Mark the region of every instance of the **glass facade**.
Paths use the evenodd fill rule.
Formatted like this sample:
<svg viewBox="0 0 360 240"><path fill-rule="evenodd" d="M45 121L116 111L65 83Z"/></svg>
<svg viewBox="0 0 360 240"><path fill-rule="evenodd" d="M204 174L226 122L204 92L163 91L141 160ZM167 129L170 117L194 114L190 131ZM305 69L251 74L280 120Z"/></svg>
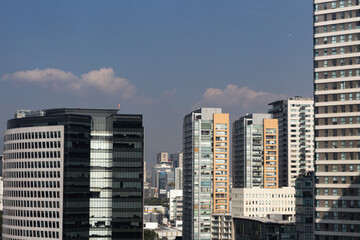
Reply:
<svg viewBox="0 0 360 240"><path fill-rule="evenodd" d="M26 225L19 225L18 221L13 221L13 192L5 188L5 192L8 191L8 205L4 204L4 219L6 219L4 227L5 239L13 239L13 235L18 239L24 239L19 236L38 238L48 236L57 239L143 239L143 160L144 142L142 120L142 115L119 115L116 110L80 109L49 109L41 112L41 116L28 116L29 113L20 114L21 118L9 119L8 126L9 131L22 131L22 129L30 129L29 138L41 138L41 142L27 143L22 144L13 141L14 136L9 132L5 139L5 159L8 173L7 177L12 176L19 171L11 161L16 156L15 160L16 164L25 164L18 158L42 158L42 164L48 168L62 167L63 171L55 172L44 172L46 177L64 177L59 183L53 182L35 181L32 185L28 181L16 183L12 178L4 178L8 183L4 186L30 186L35 188L41 184L47 187L56 187L61 189L57 192L47 191L34 196L41 197L56 196L59 203L46 203L55 208L59 208L57 212L35 211L27 214L32 217L36 214L42 214L47 217L52 216L59 218L57 222L36 221L20 222ZM37 147L41 148L43 152L28 152L24 147L20 148L20 152L15 154L13 148L21 146ZM56 136L61 136L62 141L43 141ZM41 162L33 161L34 169L42 167ZM53 127L64 128L62 132L48 130ZM30 177L40 179L42 175L35 172ZM63 147L57 151L44 151L46 147L51 150L59 146ZM39 207L46 204L35 201L32 206ZM14 226L31 227L22 229L14 230ZM43 125L48 131L36 130ZM52 162L52 158L61 158L60 161ZM24 201L14 201L19 205ZM57 231L49 231L49 226Z"/></svg>

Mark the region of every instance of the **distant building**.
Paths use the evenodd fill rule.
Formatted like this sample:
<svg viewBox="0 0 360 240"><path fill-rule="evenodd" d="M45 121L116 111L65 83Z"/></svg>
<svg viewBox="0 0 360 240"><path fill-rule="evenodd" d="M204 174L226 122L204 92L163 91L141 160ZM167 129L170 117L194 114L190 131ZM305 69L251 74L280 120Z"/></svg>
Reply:
<svg viewBox="0 0 360 240"><path fill-rule="evenodd" d="M182 214L183 200L182 202L183 196L183 191L181 190L170 190L169 195L169 220L171 221L178 220L182 220Z"/></svg>
<svg viewBox="0 0 360 240"><path fill-rule="evenodd" d="M180 167L181 169L183 166L183 152L181 151L178 152L173 154L170 154L170 158L172 163L173 163L173 167L176 168Z"/></svg>
<svg viewBox="0 0 360 240"><path fill-rule="evenodd" d="M159 238L160 239L175 240L180 237L182 237L182 231L180 229L168 227L161 227L157 229L154 231L158 234Z"/></svg>
<svg viewBox="0 0 360 240"><path fill-rule="evenodd" d="M232 217L267 217L270 215L281 215L283 220L289 220L295 217L295 189L291 187L286 188L273 189L259 188L232 188Z"/></svg>
<svg viewBox="0 0 360 240"><path fill-rule="evenodd" d="M295 181L298 175L314 170L314 102L312 98L307 98L296 96L285 100L281 100L270 103L272 107L269 111L273 116L273 118L278 119L279 127L279 187L295 187Z"/></svg>
<svg viewBox="0 0 360 240"><path fill-rule="evenodd" d="M157 189L157 193L159 198L167 198L168 196L168 191L175 188L175 176L174 169L169 162L164 162L161 164L156 164L154 168L153 166L152 173L152 187L154 187Z"/></svg>
<svg viewBox="0 0 360 240"><path fill-rule="evenodd" d="M3 175L3 160L4 156L2 155L0 155L0 177L4 176Z"/></svg>
<svg viewBox="0 0 360 240"><path fill-rule="evenodd" d="M314 221L315 213L314 209L315 195L315 191L314 187L315 183L314 172L310 172L301 175L296 179L295 183L296 195L295 193L296 212L297 240L314 240Z"/></svg>
<svg viewBox="0 0 360 240"><path fill-rule="evenodd" d="M296 227L294 221L282 221L264 218L244 217L233 217L234 231L234 240L296 240Z"/></svg>
<svg viewBox="0 0 360 240"><path fill-rule="evenodd" d="M147 213L160 213L164 215L167 215L168 211L168 209L167 208L160 205L145 205L144 208L144 212Z"/></svg>
<svg viewBox="0 0 360 240"><path fill-rule="evenodd" d="M168 152L161 152L157 154L157 164L165 163L169 163L169 156Z"/></svg>
<svg viewBox="0 0 360 240"><path fill-rule="evenodd" d="M3 179L4 178L0 177L0 211L3 211Z"/></svg>
<svg viewBox="0 0 360 240"><path fill-rule="evenodd" d="M180 151L174 154L170 154L170 158L174 168L175 174L175 189L183 189L183 153L184 152Z"/></svg>
<svg viewBox="0 0 360 240"><path fill-rule="evenodd" d="M250 188L254 187L271 188L278 188L278 119L272 119L272 114L261 114L255 113L242 117L233 123L233 135L232 133L233 145L232 155L233 161L233 188Z"/></svg>
<svg viewBox="0 0 360 240"><path fill-rule="evenodd" d="M175 173L175 189L180 190L184 189L183 188L183 168L182 168L179 167L174 169Z"/></svg>
<svg viewBox="0 0 360 240"><path fill-rule="evenodd" d="M229 213L229 114L225 113L219 108L200 108L186 115L183 122L183 127L184 175L183 204L184 208L183 215L183 239L190 240L207 240L211 239L211 218L212 213Z"/></svg>

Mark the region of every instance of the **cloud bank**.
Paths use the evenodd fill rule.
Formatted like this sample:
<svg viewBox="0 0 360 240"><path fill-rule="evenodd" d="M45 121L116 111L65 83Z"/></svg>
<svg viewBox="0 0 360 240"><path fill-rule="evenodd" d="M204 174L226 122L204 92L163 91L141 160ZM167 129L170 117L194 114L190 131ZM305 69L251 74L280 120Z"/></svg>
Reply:
<svg viewBox="0 0 360 240"><path fill-rule="evenodd" d="M209 105L227 107L238 107L244 110L252 109L255 107L264 105L266 107L268 103L275 100L284 99L287 97L285 94L276 94L268 92L258 91L253 90L248 87L239 87L233 84L229 84L224 90L217 88L207 88L202 96L201 101L196 106L204 106Z"/></svg>
<svg viewBox="0 0 360 240"><path fill-rule="evenodd" d="M125 98L131 98L135 94L136 90L135 86L130 83L127 79L115 76L113 68L102 68L98 70L94 70L84 74L77 76L71 72L66 72L60 69L52 68L47 68L45 69L38 69L14 72L10 74L6 74L1 77L2 80L23 83L27 83L38 84L44 87L49 87L59 89L63 89L77 91L82 91L91 88L108 93L115 93Z"/></svg>

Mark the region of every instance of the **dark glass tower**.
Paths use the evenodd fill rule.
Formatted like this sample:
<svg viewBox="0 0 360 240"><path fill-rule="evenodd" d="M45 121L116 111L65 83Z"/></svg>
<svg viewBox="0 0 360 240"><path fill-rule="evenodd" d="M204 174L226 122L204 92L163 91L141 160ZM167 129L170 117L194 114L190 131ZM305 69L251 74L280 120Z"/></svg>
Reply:
<svg viewBox="0 0 360 240"><path fill-rule="evenodd" d="M4 175L4 210L3 239L37 239L41 238L74 239L143 239L142 229L143 221L142 215L143 205L143 128L141 115L119 115L116 110L82 109L51 109L37 112L23 111L18 111L14 119L8 120L8 129L5 134Z"/></svg>

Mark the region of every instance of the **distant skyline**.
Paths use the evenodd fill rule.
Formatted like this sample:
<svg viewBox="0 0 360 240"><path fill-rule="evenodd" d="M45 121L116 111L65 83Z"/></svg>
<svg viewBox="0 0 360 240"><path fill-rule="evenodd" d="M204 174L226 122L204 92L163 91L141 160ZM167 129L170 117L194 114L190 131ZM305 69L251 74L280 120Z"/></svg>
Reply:
<svg viewBox="0 0 360 240"><path fill-rule="evenodd" d="M138 113L144 115L146 159L152 165L156 160L156 154L161 151L176 152L182 149L182 123L184 115L198 107L222 107L224 113L230 113L231 122L249 112L267 112L269 102L297 95L309 97L313 95L312 62L312 1L295 0L221 1L210 0L194 1L18 1L4 0L0 2L0 104L1 108L0 123L0 146L3 151L3 135L6 128L6 121L11 118L17 109L29 109L33 110L64 107L99 108L116 108L121 104L120 113Z"/></svg>

